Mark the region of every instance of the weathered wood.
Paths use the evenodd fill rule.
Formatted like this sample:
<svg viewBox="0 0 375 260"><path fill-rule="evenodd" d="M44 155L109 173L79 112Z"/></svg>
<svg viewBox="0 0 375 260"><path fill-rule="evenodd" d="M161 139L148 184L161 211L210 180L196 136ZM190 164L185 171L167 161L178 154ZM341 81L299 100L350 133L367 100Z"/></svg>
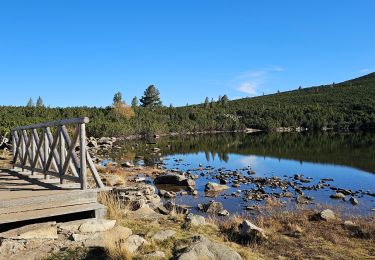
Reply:
<svg viewBox="0 0 375 260"><path fill-rule="evenodd" d="M40 139L36 130L37 129L33 129L32 132L32 134L35 140L36 140L37 146L35 154L35 158L34 156L33 161L32 168L36 169L37 163L39 161L41 166L45 165L44 164L44 156L42 152L41 153L41 148L43 144L43 139Z"/></svg>
<svg viewBox="0 0 375 260"><path fill-rule="evenodd" d="M86 137L86 130L85 123L89 122L89 118L75 118L68 119L15 128L12 130L13 136L13 165L22 168L22 171L26 169L30 170L32 175L35 173L43 173L46 180L50 176L57 177L62 185L66 180L79 183L82 190L87 189L87 168L89 168L97 187L102 188L106 187L102 182L90 155L87 150ZM76 130L71 139L67 130L65 124L75 124ZM75 149L79 141L79 156L77 156ZM54 128L56 132L53 136L50 126ZM39 137L38 130L40 130L41 134Z"/></svg>
<svg viewBox="0 0 375 260"><path fill-rule="evenodd" d="M87 187L87 175L86 173L87 169L86 164L87 160L86 155L86 139L85 124L81 124L79 125L80 129L79 141L80 143L80 171L81 185L81 189L86 189Z"/></svg>
<svg viewBox="0 0 375 260"><path fill-rule="evenodd" d="M94 164L90 155L88 151L87 152L87 159L88 165L91 171L95 181L98 187L102 188L106 187L105 186L101 180L101 179Z"/></svg>
<svg viewBox="0 0 375 260"><path fill-rule="evenodd" d="M76 130L73 137L74 141L71 140L69 136L68 132L65 126L62 126L61 130L62 130L63 135L68 145L68 147L69 151L71 147L73 147L71 151L69 154L72 158L74 166L74 167L71 166L72 171L73 169L73 174L77 176L78 176L78 172L80 167L79 162L79 161L76 154L74 152L80 131L79 127L76 127Z"/></svg>
<svg viewBox="0 0 375 260"><path fill-rule="evenodd" d="M79 131L75 131L78 132L74 135L73 140L70 144L68 150L69 148L68 153L63 167L62 174L62 175L66 174L67 171L70 164L71 160L73 156L74 155L75 155L74 151L75 149L75 145L78 139L79 133ZM78 169L74 168L77 166L73 165L73 168L78 171L80 170L77 168ZM78 174L77 175L78 177Z"/></svg>
<svg viewBox="0 0 375 260"><path fill-rule="evenodd" d="M87 117L82 117L84 118L79 118L65 119L56 121L48 122L37 124L26 126L17 127L12 129L12 131L25 130L38 128L42 128L53 127L71 124L82 124L89 123L89 118Z"/></svg>

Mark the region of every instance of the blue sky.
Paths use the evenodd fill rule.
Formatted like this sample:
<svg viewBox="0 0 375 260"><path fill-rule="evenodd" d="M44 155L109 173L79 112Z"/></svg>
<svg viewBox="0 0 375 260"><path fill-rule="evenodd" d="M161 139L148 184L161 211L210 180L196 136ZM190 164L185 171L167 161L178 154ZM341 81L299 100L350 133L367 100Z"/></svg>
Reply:
<svg viewBox="0 0 375 260"><path fill-rule="evenodd" d="M266 0L262 1L238 0L139 0L135 1L93 0L0 0L0 105L25 105L29 97L36 99L40 94L45 103L52 106L105 106L111 104L114 93L120 90L128 104L134 96L140 97L147 86L153 83L159 89L164 104L183 105L203 102L206 96L215 98L226 93L231 99L293 89L301 85L308 86L341 81L375 71L375 0L305 0Z"/></svg>

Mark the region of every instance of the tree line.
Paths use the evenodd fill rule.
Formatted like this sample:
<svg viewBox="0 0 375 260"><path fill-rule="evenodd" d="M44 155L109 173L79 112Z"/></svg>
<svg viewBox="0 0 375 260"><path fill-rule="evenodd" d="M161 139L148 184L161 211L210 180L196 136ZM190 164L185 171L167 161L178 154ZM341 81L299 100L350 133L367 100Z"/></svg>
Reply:
<svg viewBox="0 0 375 260"><path fill-rule="evenodd" d="M16 126L25 125L64 118L88 116L91 121L87 127L89 135L98 136L149 135L153 134L177 132L231 131L253 128L269 131L274 131L281 127L303 127L313 130L331 129L338 130L362 130L375 129L375 73L370 75L342 83L325 85L308 88L299 88L293 91L283 92L251 98L247 98L230 101L226 94L215 100L207 98L200 104L179 107L163 106L158 89L152 85L147 88L141 98L134 97L129 106L123 100L121 92L115 93L112 105L103 108L97 107L79 107L53 108L45 107L42 101L37 105L29 105L20 107L10 106L0 106L0 133L6 132Z"/></svg>

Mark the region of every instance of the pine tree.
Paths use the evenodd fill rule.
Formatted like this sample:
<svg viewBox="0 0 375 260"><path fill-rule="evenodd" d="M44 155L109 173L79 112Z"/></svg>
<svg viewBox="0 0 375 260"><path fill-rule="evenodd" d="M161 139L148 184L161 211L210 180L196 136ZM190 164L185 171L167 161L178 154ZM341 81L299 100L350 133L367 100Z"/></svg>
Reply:
<svg viewBox="0 0 375 260"><path fill-rule="evenodd" d="M206 110L209 106L209 99L210 98L206 97L204 103L204 107Z"/></svg>
<svg viewBox="0 0 375 260"><path fill-rule="evenodd" d="M122 93L118 91L114 96L113 100L113 104L119 103L122 102Z"/></svg>
<svg viewBox="0 0 375 260"><path fill-rule="evenodd" d="M38 108L44 107L43 101L41 97L39 96L36 103L36 107L40 107Z"/></svg>
<svg viewBox="0 0 375 260"><path fill-rule="evenodd" d="M213 108L214 106L214 102L215 102L213 98L212 98L210 103L210 107Z"/></svg>
<svg viewBox="0 0 375 260"><path fill-rule="evenodd" d="M139 104L138 99L136 96L132 99L131 106L134 108L138 107Z"/></svg>
<svg viewBox="0 0 375 260"><path fill-rule="evenodd" d="M144 94L140 100L142 106L145 107L158 107L162 106L162 103L160 99L160 93L157 88L153 85L150 85L144 92Z"/></svg>
<svg viewBox="0 0 375 260"><path fill-rule="evenodd" d="M221 99L221 103L224 107L225 106L228 104L229 99L227 95L225 94Z"/></svg>
<svg viewBox="0 0 375 260"><path fill-rule="evenodd" d="M30 98L27 104L27 107L34 107L35 106L33 101L32 98Z"/></svg>

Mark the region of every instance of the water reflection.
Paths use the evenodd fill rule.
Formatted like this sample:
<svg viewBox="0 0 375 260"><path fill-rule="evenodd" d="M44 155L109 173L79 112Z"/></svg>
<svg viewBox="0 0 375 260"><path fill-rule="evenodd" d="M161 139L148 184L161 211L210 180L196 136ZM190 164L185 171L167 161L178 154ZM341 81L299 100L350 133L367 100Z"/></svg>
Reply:
<svg viewBox="0 0 375 260"><path fill-rule="evenodd" d="M228 134L172 137L159 139L151 141L124 142L122 149L113 155L116 160L132 160L147 165L163 164L168 169L178 169L187 172L202 167L212 166L214 170L210 174L206 171L200 171L206 175L196 180L196 187L199 192L200 197L184 196L176 198L177 203L187 204L195 207L197 203L205 203L211 199L204 196L204 185L209 181L217 182L218 169L224 169L241 172L241 168L250 166L256 173L254 177L269 178L276 176L281 179L292 180L294 174L300 174L313 180L310 185L316 185L322 178L333 178L332 186L321 190L304 190L305 195L314 198L314 203L327 204L343 207L347 212L356 213L368 213L375 205L375 198L368 194L375 194L375 135L367 133L343 134L332 133L310 134L294 134L290 133L276 134L260 133L262 134ZM356 207L345 201L329 199L333 192L332 187L351 190L359 194L360 205ZM225 197L219 196L214 200L221 201L226 209L232 212L241 212L244 207L258 203L254 201L245 201L241 198ZM243 184L239 187L230 189L225 193L230 194L242 190L243 192L252 188L252 184ZM246 172L241 173L245 176Z"/></svg>

